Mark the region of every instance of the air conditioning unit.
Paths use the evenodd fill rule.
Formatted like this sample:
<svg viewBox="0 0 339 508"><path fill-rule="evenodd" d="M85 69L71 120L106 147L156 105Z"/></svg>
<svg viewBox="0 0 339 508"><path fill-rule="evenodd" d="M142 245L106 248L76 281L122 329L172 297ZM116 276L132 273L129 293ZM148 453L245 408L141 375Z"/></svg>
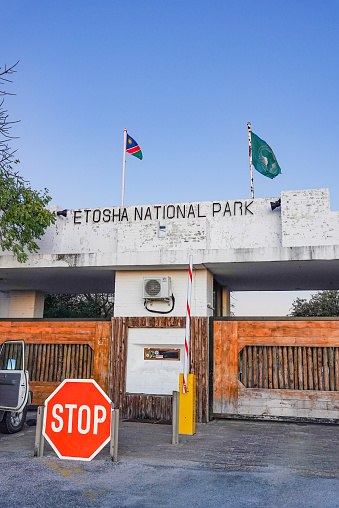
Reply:
<svg viewBox="0 0 339 508"><path fill-rule="evenodd" d="M150 300L169 300L172 294L171 291L171 277L143 277L143 298Z"/></svg>

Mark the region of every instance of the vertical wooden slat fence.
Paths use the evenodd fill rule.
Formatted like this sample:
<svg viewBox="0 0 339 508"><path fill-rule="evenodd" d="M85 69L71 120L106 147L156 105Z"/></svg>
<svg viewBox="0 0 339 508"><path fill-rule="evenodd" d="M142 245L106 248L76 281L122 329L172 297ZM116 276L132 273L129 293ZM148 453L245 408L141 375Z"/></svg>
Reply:
<svg viewBox="0 0 339 508"><path fill-rule="evenodd" d="M273 382L272 389L294 389L319 391L339 391L339 347L305 347L289 346L290 354L288 355L286 346L257 346L247 345L239 352L239 381L247 388L268 388L266 379L272 376ZM270 366L272 373L267 372L268 367L267 362L263 362L263 356L268 349L269 351L269 357L273 359ZM298 378L297 388L295 388L294 377ZM297 357L297 362L293 362L293 357ZM251 374L253 371L253 379Z"/></svg>
<svg viewBox="0 0 339 508"><path fill-rule="evenodd" d="M87 344L26 344L26 369L28 370L30 381L37 382L60 382L66 379L85 379L93 376L94 368L94 350ZM88 359L88 363L79 362L79 356L76 352L82 350L86 355ZM61 351L60 355L55 353L56 349ZM37 365L41 365L41 370L37 370Z"/></svg>

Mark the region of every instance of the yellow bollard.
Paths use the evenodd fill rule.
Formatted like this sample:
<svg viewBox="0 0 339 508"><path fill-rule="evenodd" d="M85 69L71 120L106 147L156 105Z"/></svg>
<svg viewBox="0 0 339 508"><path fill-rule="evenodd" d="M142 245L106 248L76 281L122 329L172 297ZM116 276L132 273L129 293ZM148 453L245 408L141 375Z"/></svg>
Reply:
<svg viewBox="0 0 339 508"><path fill-rule="evenodd" d="M195 432L195 421L196 399L196 374L188 374L187 379L187 392L185 395L183 392L183 374L179 374L179 434L184 434L193 435Z"/></svg>

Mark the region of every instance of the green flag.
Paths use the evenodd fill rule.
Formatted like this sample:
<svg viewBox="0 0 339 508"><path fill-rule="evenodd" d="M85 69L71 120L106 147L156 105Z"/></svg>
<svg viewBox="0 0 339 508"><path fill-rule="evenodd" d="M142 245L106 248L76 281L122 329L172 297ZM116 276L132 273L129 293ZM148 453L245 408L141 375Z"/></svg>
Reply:
<svg viewBox="0 0 339 508"><path fill-rule="evenodd" d="M271 148L265 141L261 139L255 134L251 131L252 157L252 162L256 170L265 176L272 179L282 172L276 158Z"/></svg>

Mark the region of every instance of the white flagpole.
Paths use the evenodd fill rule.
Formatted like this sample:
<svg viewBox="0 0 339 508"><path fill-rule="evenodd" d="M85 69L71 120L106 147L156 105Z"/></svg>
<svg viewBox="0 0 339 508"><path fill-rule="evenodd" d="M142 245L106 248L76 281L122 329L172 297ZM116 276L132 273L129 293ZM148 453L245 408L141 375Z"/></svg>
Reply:
<svg viewBox="0 0 339 508"><path fill-rule="evenodd" d="M192 282L193 260L193 256L190 254L189 259L188 285L187 294L186 319L185 340L184 362L183 385L183 393L187 393L187 378L189 371L189 355L190 333L191 307L191 300Z"/></svg>
<svg viewBox="0 0 339 508"><path fill-rule="evenodd" d="M252 157L252 152L251 133L251 123L249 123L247 124L248 128L249 148L249 153L250 171L251 189L251 198L254 199L254 193L253 176Z"/></svg>
<svg viewBox="0 0 339 508"><path fill-rule="evenodd" d="M122 184L122 202L121 206L124 206L124 197L125 179L125 172L126 154L127 135L127 129L124 129L124 141L123 160L123 165Z"/></svg>

